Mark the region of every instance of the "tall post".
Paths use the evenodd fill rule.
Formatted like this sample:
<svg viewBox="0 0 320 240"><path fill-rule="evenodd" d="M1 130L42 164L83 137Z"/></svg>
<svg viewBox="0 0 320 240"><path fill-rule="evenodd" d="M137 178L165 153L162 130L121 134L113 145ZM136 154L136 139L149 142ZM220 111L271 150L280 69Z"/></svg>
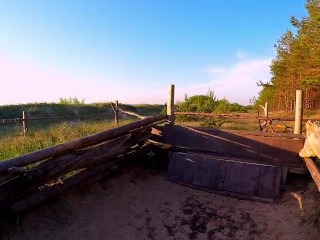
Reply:
<svg viewBox="0 0 320 240"><path fill-rule="evenodd" d="M119 104L117 99L115 103L116 104L115 109L115 121L118 126L119 122L119 114L118 116L119 112L119 109L118 111Z"/></svg>
<svg viewBox="0 0 320 240"><path fill-rule="evenodd" d="M25 136L28 130L28 121L27 114L24 110L23 112L22 120L23 126L23 132L24 136Z"/></svg>
<svg viewBox="0 0 320 240"><path fill-rule="evenodd" d="M169 87L167 103L167 119L169 123L169 124L174 125L175 121L174 108L174 95L175 85L170 85Z"/></svg>
<svg viewBox="0 0 320 240"><path fill-rule="evenodd" d="M295 114L295 119L294 134L301 134L302 132L302 126L303 110L303 106L302 102L303 98L302 90L296 90L296 97Z"/></svg>

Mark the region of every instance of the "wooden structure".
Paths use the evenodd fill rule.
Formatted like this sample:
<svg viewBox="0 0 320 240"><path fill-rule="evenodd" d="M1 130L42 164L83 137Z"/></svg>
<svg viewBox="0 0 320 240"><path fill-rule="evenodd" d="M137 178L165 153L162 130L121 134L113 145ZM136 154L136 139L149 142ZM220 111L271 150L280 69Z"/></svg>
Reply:
<svg viewBox="0 0 320 240"><path fill-rule="evenodd" d="M142 120L79 139L0 162L0 208L8 208L17 213L23 211L76 185L85 180L101 178L121 166L129 163L141 155L148 153L152 146L149 142L156 142L165 146L169 151L169 162L168 175L169 179L175 182L235 197L271 202L278 197L281 186L285 184L288 172L304 172L308 169L320 188L320 174L312 159L306 157L303 162L297 153L303 148L304 136L300 134L290 134L244 131L231 131L207 128L184 127L175 125L174 98L174 84L169 89L167 108L167 115L162 115L147 117L123 110L116 105L111 104L115 114L115 121L118 122L118 113L122 112L136 116ZM245 118L245 116L230 115L231 117ZM264 121L269 117L265 113Z"/></svg>
<svg viewBox="0 0 320 240"><path fill-rule="evenodd" d="M305 172L306 168L297 153L303 146L303 136L290 134L274 134L259 132L228 131L209 128L196 128L168 125L170 126L159 127L153 128L153 140L159 142L171 145L170 161L169 168L169 178L176 182L190 185L233 196L249 199L258 199L264 201L275 199L279 193L281 185L285 184L287 172Z"/></svg>
<svg viewBox="0 0 320 240"><path fill-rule="evenodd" d="M167 120L165 115L157 115L119 127L107 130L103 132L51 147L0 162L0 209L9 208L15 212L20 212L44 201L81 182L90 178L99 178L113 171L122 165L136 159L140 156L149 152L151 145L146 142L151 136L151 127Z"/></svg>

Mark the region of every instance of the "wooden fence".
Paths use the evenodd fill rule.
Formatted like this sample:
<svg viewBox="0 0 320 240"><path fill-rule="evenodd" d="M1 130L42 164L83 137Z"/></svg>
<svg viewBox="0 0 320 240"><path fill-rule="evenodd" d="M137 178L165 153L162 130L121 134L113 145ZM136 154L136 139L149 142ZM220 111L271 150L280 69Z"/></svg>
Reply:
<svg viewBox="0 0 320 240"><path fill-rule="evenodd" d="M67 116L45 117L28 117L27 111L23 111L22 113L22 117L20 118L3 119L0 123L0 127L4 126L13 125L21 125L23 133L25 134L28 132L29 128L30 122L37 121L66 121L73 120L86 121L84 120L103 118L113 116L110 114L95 114L87 115L71 116ZM116 125L120 124L119 123L119 118L120 120L119 113L120 113L136 117L139 119L143 119L147 117L148 116L142 116L136 113L131 111L127 111L119 107L118 101L117 100L115 104L111 102L110 104L114 112L114 117Z"/></svg>
<svg viewBox="0 0 320 240"><path fill-rule="evenodd" d="M17 213L25 210L47 199L52 197L81 182L90 178L100 178L113 171L117 168L124 164L132 161L143 154L146 154L152 146L147 141L151 135L151 127L165 121L167 117L164 115L151 116L132 123L62 144L51 147L0 162L0 204L1 208L8 208Z"/></svg>
<svg viewBox="0 0 320 240"><path fill-rule="evenodd" d="M175 114L183 114L174 112L174 87L172 84L169 90L167 108L167 115L160 115L149 117L140 116L135 113L122 110L116 104L112 104L115 114L115 121L119 121L117 116L119 112L130 113L141 119L135 122L122 126L111 129L92 135L27 154L0 162L0 209L9 209L16 213L21 212L59 194L60 193L86 180L93 179L98 179L113 173L115 169L132 162L149 151L153 147L148 140L152 134L152 127L167 121L170 125L174 125L175 119ZM305 159L308 168L314 178L320 179L318 170L314 168L310 159ZM241 117L239 116L231 115L231 117Z"/></svg>

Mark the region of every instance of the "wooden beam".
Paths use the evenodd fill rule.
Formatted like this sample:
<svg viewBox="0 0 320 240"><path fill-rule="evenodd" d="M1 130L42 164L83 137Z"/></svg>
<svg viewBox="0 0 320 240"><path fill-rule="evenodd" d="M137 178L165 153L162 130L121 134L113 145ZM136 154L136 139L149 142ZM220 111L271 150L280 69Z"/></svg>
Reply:
<svg viewBox="0 0 320 240"><path fill-rule="evenodd" d="M61 183L57 183L57 184L40 189L27 195L14 203L10 205L11 210L15 212L15 213L19 213L28 209L45 201L62 193L70 188L77 186L81 183L90 179L96 181L107 176L112 174L116 170L121 167L136 160L139 156L143 155L150 151L152 145L147 145L135 151L122 157L117 158L110 162L106 162L85 170L72 177L68 178Z"/></svg>
<svg viewBox="0 0 320 240"><path fill-rule="evenodd" d="M140 119L145 119L146 117L147 116L142 116L136 113L129 111L124 110L120 108L118 108L118 111L128 115L134 116Z"/></svg>
<svg viewBox="0 0 320 240"><path fill-rule="evenodd" d="M312 159L308 157L307 157L303 158L303 159L312 177L318 188L319 193L320 191L320 173L318 168Z"/></svg>
<svg viewBox="0 0 320 240"><path fill-rule="evenodd" d="M116 157L133 151L145 142L148 137L152 134L148 134L147 129L143 130L108 142L89 149L81 150L72 153L66 154L54 159L50 159L29 170L17 168L11 169L11 171L16 173L17 177L0 185L0 205L5 205L26 194L46 185L47 183L51 183L57 181L57 179L65 177L69 173L75 170L79 170L92 167L103 162L107 162ZM151 130L149 127L149 133Z"/></svg>
<svg viewBox="0 0 320 240"><path fill-rule="evenodd" d="M135 129L150 125L151 124L155 124L165 120L167 116L163 115L159 115L150 117L122 126L114 128L95 134L78 139L65 143L57 145L34 152L22 155L18 157L9 159L8 160L0 161L0 173L5 171L9 168L14 167L20 167L46 159L59 156L69 152L77 150L83 148L101 143L121 136L126 134Z"/></svg>

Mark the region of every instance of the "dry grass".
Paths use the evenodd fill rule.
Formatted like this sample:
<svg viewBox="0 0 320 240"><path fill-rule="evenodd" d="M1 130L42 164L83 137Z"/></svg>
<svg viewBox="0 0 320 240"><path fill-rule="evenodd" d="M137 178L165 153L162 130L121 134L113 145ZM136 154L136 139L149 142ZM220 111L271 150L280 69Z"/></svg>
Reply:
<svg viewBox="0 0 320 240"><path fill-rule="evenodd" d="M70 141L79 138L100 132L116 126L113 121L104 121L102 122L68 122L57 124L55 124L48 128L42 130L38 130L31 132L24 137L20 132L15 132L9 135L1 137L0 146L0 160L3 160L19 156L20 155L35 151L55 145ZM128 124L132 120L121 120L121 125Z"/></svg>

